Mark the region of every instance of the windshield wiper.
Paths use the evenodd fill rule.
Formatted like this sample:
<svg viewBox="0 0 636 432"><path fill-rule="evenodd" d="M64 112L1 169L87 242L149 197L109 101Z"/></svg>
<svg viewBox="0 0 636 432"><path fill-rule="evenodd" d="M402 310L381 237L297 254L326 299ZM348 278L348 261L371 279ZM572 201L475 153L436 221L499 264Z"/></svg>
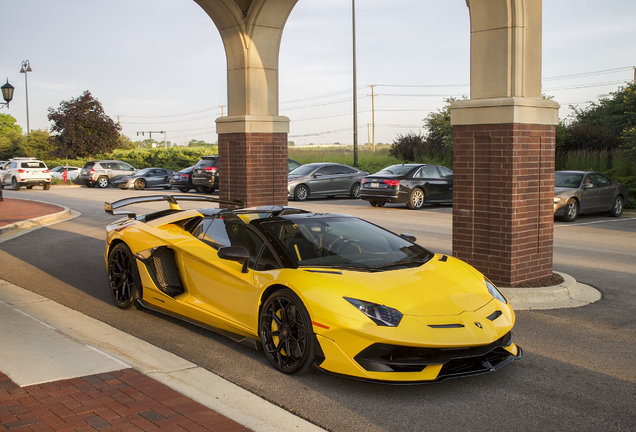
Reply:
<svg viewBox="0 0 636 432"><path fill-rule="evenodd" d="M420 266L428 262L431 259L428 257L424 259L416 259L402 260L387 264L374 266L371 268L376 269L384 269L393 267L406 266L412 265L414 264Z"/></svg>

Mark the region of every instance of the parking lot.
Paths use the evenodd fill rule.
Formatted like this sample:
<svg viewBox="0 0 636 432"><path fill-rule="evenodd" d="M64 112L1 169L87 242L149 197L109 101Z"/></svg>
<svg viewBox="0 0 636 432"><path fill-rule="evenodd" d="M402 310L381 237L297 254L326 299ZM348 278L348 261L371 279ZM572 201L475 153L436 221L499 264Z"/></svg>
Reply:
<svg viewBox="0 0 636 432"><path fill-rule="evenodd" d="M271 368L262 354L209 331L145 310L118 310L110 299L104 264L104 227L117 218L104 213L103 203L130 196L161 194L166 191L130 191L53 186L49 191L38 190L4 191L4 197L30 199L62 205L80 212L81 216L69 221L43 228L0 243L0 278L49 298L185 358L314 423L332 431L443 431L464 429L490 431L526 430L601 431L636 430L636 410L633 405L636 394L636 319L636 213L626 213L620 218L609 218L603 215L582 216L574 223L555 222L554 241L554 270L566 273L600 291L603 296L600 301L580 308L518 311L514 341L524 349L524 358L493 374L427 385L391 386L361 382L326 375L313 371L301 376L284 376ZM399 233L407 232L416 236L419 243L436 252L451 254L452 210L450 206L426 206L419 211L408 210L402 205L388 205L382 208L371 207L366 201L344 199L317 199L291 205L317 212L352 214ZM160 208L161 204L139 206L140 211ZM196 208L197 203L188 203L183 207Z"/></svg>

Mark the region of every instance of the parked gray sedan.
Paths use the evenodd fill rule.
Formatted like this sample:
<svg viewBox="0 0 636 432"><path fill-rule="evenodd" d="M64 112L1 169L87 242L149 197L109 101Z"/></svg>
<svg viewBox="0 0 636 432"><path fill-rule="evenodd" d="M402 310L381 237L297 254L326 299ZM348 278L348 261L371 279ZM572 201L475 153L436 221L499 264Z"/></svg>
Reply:
<svg viewBox="0 0 636 432"><path fill-rule="evenodd" d="M613 217L619 217L622 213L624 204L628 199L628 194L626 186L620 183L616 183L603 174L597 172L583 171L556 171L555 179L554 215L567 222L573 222L579 214L607 212Z"/></svg>
<svg viewBox="0 0 636 432"><path fill-rule="evenodd" d="M303 165L288 173L288 192L289 198L298 201L304 201L310 196L323 196L334 197L338 195L347 195L355 199L359 198L360 184L361 179L369 173L347 165L335 163L322 163L312 163Z"/></svg>

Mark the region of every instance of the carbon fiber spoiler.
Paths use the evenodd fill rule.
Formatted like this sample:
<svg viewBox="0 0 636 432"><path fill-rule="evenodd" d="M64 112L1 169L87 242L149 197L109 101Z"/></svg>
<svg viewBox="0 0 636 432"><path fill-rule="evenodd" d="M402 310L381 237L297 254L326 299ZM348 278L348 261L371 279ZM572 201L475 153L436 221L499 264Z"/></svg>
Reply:
<svg viewBox="0 0 636 432"><path fill-rule="evenodd" d="M182 201L192 201L211 202L221 204L225 204L237 206L239 208L243 208L245 207L244 203L238 200L226 200L210 197L190 195L154 195L156 196L151 196L127 198L116 201L112 203L105 202L104 205L105 212L112 215L124 215L129 217L127 218L135 218L137 213L126 211L115 211L119 208L130 205L150 202L165 201L169 203L170 209L177 210L181 210L177 200Z"/></svg>

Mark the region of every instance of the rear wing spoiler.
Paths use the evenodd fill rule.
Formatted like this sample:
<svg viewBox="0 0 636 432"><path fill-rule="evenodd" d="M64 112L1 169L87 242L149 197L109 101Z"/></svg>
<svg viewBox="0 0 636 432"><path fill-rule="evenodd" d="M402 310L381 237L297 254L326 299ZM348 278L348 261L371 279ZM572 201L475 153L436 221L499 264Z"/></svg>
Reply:
<svg viewBox="0 0 636 432"><path fill-rule="evenodd" d="M136 213L127 211L115 211L118 209L125 206L144 203L162 201L168 201L171 210L181 210L177 200L182 201L192 201L209 202L232 205L241 208L245 207L244 203L238 200L227 200L204 196L186 195L154 195L156 196L151 196L127 198L116 201L112 203L105 202L104 205L105 212L112 215L123 215L128 216L129 219L136 217Z"/></svg>

